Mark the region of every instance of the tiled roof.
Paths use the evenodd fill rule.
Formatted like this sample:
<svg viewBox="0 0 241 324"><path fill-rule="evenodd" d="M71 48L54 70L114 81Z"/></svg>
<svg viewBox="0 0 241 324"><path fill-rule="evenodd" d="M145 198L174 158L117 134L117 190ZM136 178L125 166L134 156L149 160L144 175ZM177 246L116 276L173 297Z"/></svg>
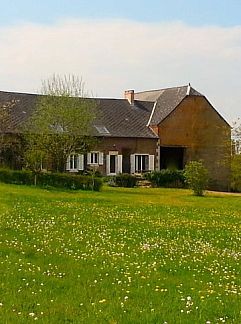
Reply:
<svg viewBox="0 0 241 324"><path fill-rule="evenodd" d="M33 94L29 94L10 92L6 92L0 91L0 107L4 106L4 105L8 107L12 107L10 110L11 114L9 117L9 123L8 127L10 132L15 133L13 132L18 132L18 128L23 125L23 124L31 114L36 106L36 102L38 96Z"/></svg>
<svg viewBox="0 0 241 324"><path fill-rule="evenodd" d="M154 138L158 137L146 126L153 107L153 103L144 101L135 101L134 105L130 105L128 101L124 99L104 99L95 99L97 103L97 117L94 121L93 129L94 135L98 136L115 137L133 137ZM36 103L40 95L9 92L4 92L0 91L0 105L3 105L7 103L14 102L13 108L11 110L11 119L9 125L12 125L8 132L18 132L20 128L23 124L34 111L36 107ZM107 131L100 132L106 128Z"/></svg>
<svg viewBox="0 0 241 324"><path fill-rule="evenodd" d="M99 109L96 111L100 111L97 120L93 123L97 126L102 126L106 127L110 134L105 136L124 137L139 137L156 138L156 135L146 126L148 122L150 114L152 110L153 106L152 102L139 101L135 101L134 105L130 105L128 101L124 99L97 99ZM101 134L96 133L97 136Z"/></svg>
<svg viewBox="0 0 241 324"><path fill-rule="evenodd" d="M190 86L182 86L180 87L176 87L164 89L148 91L140 92L135 94L135 99L140 100L149 101L155 102L155 106L149 120L149 125L157 125L169 115L180 103L187 95L194 96L204 96L198 92Z"/></svg>
<svg viewBox="0 0 241 324"><path fill-rule="evenodd" d="M134 93L135 97L134 104L130 104L127 99L107 99L99 98L95 99L97 104L97 117L94 121L93 126L93 133L95 136L108 137L128 137L157 138L157 136L148 126L157 125L173 112L186 96L204 96L189 85L187 86L175 87L171 88ZM22 125L36 108L36 103L40 95L9 92L0 92L0 105L5 104L10 102L14 102L11 118L9 132L18 132Z"/></svg>

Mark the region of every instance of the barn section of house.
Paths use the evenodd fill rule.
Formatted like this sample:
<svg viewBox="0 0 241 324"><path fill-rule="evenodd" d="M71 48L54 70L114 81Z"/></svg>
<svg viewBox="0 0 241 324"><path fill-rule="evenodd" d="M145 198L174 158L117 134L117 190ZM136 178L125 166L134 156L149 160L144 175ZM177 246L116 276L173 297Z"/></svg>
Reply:
<svg viewBox="0 0 241 324"><path fill-rule="evenodd" d="M102 116L98 121L98 125L95 125L97 137L101 138L95 151L88 153L86 157L79 156L81 170L91 165L97 168L104 174L109 175L119 173L139 173L153 170L168 169L183 169L186 163L192 160L202 160L209 171L211 189L228 190L229 186L230 172L231 142L231 129L229 125L210 103L206 97L188 85L186 86L136 93L132 90L126 91L123 99L99 99L99 107ZM68 168L71 172L73 164L69 158ZM72 162L75 160L73 154Z"/></svg>
<svg viewBox="0 0 241 324"><path fill-rule="evenodd" d="M100 98L96 99L99 113L93 124L93 134L98 140L95 148L86 154L71 154L68 159L66 169L70 172L75 172L89 168L93 168L107 175L114 175L118 173L138 173L169 168L174 169L183 169L187 162L193 160L203 160L205 165L208 169L211 180L212 189L227 190L229 186L231 146L230 142L231 132L230 127L209 102L206 97L189 86L184 86L136 93L132 90L126 91L123 99L106 99ZM0 92L0 102L14 100L16 104L13 111L17 120L16 126L22 123L33 110L36 103L37 95L6 92Z"/></svg>

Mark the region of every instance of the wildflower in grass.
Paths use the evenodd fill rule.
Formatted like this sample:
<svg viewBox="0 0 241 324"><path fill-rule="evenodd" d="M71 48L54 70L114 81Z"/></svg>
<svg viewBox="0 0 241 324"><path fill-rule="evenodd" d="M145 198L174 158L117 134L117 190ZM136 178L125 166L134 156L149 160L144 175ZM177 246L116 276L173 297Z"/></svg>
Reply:
<svg viewBox="0 0 241 324"><path fill-rule="evenodd" d="M150 245L146 243L142 245L142 249L145 250L150 250Z"/></svg>
<svg viewBox="0 0 241 324"><path fill-rule="evenodd" d="M106 299L101 299L103 300L99 300L99 303L105 303L106 301Z"/></svg>

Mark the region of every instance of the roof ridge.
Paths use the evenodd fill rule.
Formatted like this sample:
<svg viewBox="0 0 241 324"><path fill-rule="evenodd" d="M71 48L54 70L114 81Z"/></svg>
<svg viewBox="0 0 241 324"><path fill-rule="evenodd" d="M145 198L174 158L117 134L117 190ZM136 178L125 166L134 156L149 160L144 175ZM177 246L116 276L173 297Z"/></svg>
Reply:
<svg viewBox="0 0 241 324"><path fill-rule="evenodd" d="M143 91L135 92L135 94L144 93L151 92L155 92L165 90L174 89L188 87L188 85L182 85L184 86L179 86L171 87L156 89L151 90L147 90ZM194 87L193 89L195 90Z"/></svg>
<svg viewBox="0 0 241 324"><path fill-rule="evenodd" d="M22 92L8 91L0 90L0 93L10 94L21 95L41 95L43 94L37 93Z"/></svg>
<svg viewBox="0 0 241 324"><path fill-rule="evenodd" d="M3 94L16 95L20 95L37 96L44 96L47 94L37 93L24 92L20 92L10 91L0 90L0 95L1 93ZM84 97L85 99L102 100L111 100L126 101L126 99L122 98L116 98L100 97ZM142 100L134 99L137 101L141 101Z"/></svg>
<svg viewBox="0 0 241 324"><path fill-rule="evenodd" d="M46 96L46 94L38 93L21 92L9 91L0 90L0 94L3 93L1 94L15 95L19 95L36 96ZM123 98L112 98L96 97L83 97L86 99L103 100L120 100L125 101L125 99Z"/></svg>

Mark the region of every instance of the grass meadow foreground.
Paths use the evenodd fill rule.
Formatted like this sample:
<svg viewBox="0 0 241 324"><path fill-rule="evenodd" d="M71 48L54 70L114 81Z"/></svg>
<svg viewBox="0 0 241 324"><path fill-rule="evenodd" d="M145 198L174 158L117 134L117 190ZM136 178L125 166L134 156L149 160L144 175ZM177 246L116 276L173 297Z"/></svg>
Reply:
<svg viewBox="0 0 241 324"><path fill-rule="evenodd" d="M204 198L191 196L190 191L169 189L128 189L106 188L101 192L64 192L0 184L0 323L111 323L166 323L170 324L185 323L241 323L241 197L229 195L211 194Z"/></svg>

